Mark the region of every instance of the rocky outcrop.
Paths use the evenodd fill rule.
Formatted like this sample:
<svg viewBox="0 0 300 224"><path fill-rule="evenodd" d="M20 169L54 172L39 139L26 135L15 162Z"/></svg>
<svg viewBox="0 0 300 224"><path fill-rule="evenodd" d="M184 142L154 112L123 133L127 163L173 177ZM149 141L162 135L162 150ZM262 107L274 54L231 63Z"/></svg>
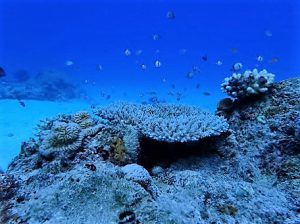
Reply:
<svg viewBox="0 0 300 224"><path fill-rule="evenodd" d="M300 222L299 215L300 196L298 192L300 187L299 145L297 120L300 114L300 79L291 79L275 84L271 92L254 101L235 101L229 110L217 112L226 116L229 126L230 136L202 142L188 142L183 145L166 142L155 143L149 147L149 141L140 140L133 126L117 126L103 120L94 120L93 124L101 127L95 132L83 135L79 146L74 150L52 150L48 153L40 148L44 138L32 139L23 144L20 155L14 160L0 179L0 187L2 191L0 205L2 222L7 223L286 223L295 224ZM86 114L82 113L66 117L60 117L66 128L75 122L79 131L86 133L86 119L94 119ZM151 166L145 166L141 160L122 162L114 162L126 154L126 147L140 147L138 157L143 157L146 162L144 153L151 159ZM54 122L50 119L46 124L44 131L52 130ZM148 156L149 150L153 150L152 157ZM137 152L131 149L130 154ZM182 150L186 153L175 153ZM156 158L163 156L164 160Z"/></svg>

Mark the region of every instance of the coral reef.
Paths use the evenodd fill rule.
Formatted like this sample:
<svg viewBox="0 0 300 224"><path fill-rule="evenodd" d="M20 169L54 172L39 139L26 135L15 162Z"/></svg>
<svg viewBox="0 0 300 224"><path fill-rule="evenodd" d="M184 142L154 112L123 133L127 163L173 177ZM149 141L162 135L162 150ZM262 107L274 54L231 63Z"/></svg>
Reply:
<svg viewBox="0 0 300 224"><path fill-rule="evenodd" d="M173 142L183 142L196 141L208 137L221 135L223 133L228 131L228 125L225 119L221 117L215 116L207 112L195 107L189 106L166 104L145 105L124 103L118 103L102 108L97 108L94 113L103 119L106 119L113 123L122 123L127 125L131 125L141 132L141 134L147 137L158 141Z"/></svg>
<svg viewBox="0 0 300 224"><path fill-rule="evenodd" d="M295 124L295 135L296 139L300 141L300 116L296 119Z"/></svg>
<svg viewBox="0 0 300 224"><path fill-rule="evenodd" d="M269 91L273 84L275 75L271 73L268 73L267 70L263 70L259 72L258 71L257 69L253 69L252 71L248 70L243 73L244 74L239 73L235 73L230 77L225 78L221 86L222 91L226 93L230 96L234 98L243 99L254 96L258 96L266 93Z"/></svg>
<svg viewBox="0 0 300 224"><path fill-rule="evenodd" d="M39 125L37 139L31 139L22 145L21 152L10 165L6 173L0 173L0 219L2 223L162 223L255 223L259 224L270 223L283 223L294 224L299 223L300 156L298 135L300 94L300 79L289 79L273 85L274 91L265 94L273 94L255 101L234 101L231 110L223 110L228 120L230 135L226 138L219 138L212 146L210 141L200 144L192 139L185 143L151 140L136 122L142 117L146 120L152 118L158 122L165 118L161 113L169 114L173 123L176 118L181 118L183 111L187 112L186 116L195 119L200 113L184 106L172 110L164 105L142 107L138 105L121 104L124 109L107 107L95 113L104 118L104 112L111 112L106 115L106 122L81 111L76 115L61 115L53 119L46 120ZM138 157L145 151L145 144L150 140L158 144L159 148L149 147L148 153L152 154L156 151L168 151L165 160L175 154L179 146L184 146L185 158L179 154L176 160L154 164L150 169L127 158L128 151ZM48 132L53 132L58 137L62 133L72 140L59 142L72 144L78 133L84 135L79 150L57 150L55 155L39 150L46 142ZM124 164L113 164L114 151L117 147L121 158L125 158ZM79 125L87 119L92 119L93 126ZM192 149L204 149L209 149L199 154L192 154ZM71 134L66 130L70 127L79 130ZM86 131L96 127L96 131L90 136ZM127 112L137 114L137 120L131 115ZM158 128L166 122L156 123Z"/></svg>

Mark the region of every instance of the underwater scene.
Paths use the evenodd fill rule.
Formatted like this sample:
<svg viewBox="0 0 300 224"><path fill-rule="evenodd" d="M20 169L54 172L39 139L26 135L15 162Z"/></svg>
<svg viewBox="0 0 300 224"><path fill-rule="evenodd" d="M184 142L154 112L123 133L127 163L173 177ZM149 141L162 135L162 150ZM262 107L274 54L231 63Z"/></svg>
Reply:
<svg viewBox="0 0 300 224"><path fill-rule="evenodd" d="M0 223L21 224L99 224L113 223L122 224L300 224L300 0L71 0L0 0Z"/></svg>

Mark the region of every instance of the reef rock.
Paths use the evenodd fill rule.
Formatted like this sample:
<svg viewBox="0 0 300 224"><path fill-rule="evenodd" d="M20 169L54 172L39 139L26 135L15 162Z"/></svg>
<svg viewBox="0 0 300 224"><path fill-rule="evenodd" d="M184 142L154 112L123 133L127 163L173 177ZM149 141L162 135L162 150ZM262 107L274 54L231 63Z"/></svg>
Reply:
<svg viewBox="0 0 300 224"><path fill-rule="evenodd" d="M10 165L6 172L0 175L0 188L8 193L2 193L0 207L1 223L181 223L285 223L294 224L299 223L300 155L298 133L300 86L300 79L290 79L274 85L272 92L266 94L258 101L234 102L231 110L224 111L231 134L226 138L220 138L216 141L208 141L200 145L194 141L184 143L166 141L151 145L146 153L152 154L152 165L148 167L137 157L137 162L115 163L109 157L116 156L126 160L126 147L140 147L138 157L142 156L149 142L141 139L142 132L133 121L129 124L119 119L120 125L115 125L118 120L101 119L84 113L51 119L44 123L37 139L32 139L23 144L21 152ZM41 135L57 131L53 126L58 121L75 126L83 136L79 147L75 150L41 150L41 146L47 142ZM176 153L178 148L183 147L185 154ZM86 130L97 126L96 131L88 132ZM159 122L160 118L154 111L154 116ZM148 117L153 111L149 111L145 112ZM165 157L163 162L156 157ZM166 149L168 153L160 153ZM220 133L215 130L211 133ZM157 145L159 150L154 150Z"/></svg>

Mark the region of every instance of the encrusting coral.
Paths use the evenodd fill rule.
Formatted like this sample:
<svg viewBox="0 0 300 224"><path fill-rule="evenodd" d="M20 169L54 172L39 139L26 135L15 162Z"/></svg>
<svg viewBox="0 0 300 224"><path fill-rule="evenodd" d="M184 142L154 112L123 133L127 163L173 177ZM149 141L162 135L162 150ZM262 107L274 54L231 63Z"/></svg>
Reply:
<svg viewBox="0 0 300 224"><path fill-rule="evenodd" d="M268 73L265 69L259 72L256 68L251 71L247 69L243 74L239 73L233 73L231 77L226 77L221 85L221 87L222 91L226 93L230 96L234 98L243 99L251 96L255 96L267 93L273 85L275 75L271 73Z"/></svg>
<svg viewBox="0 0 300 224"><path fill-rule="evenodd" d="M217 136L228 131L228 125L225 118L213 115L196 107L180 105L166 104L147 105L127 103L116 103L106 107L96 109L94 113L101 118L106 119L113 123L118 124L130 125L136 128L144 136L154 140L168 142L182 142L197 141L206 137Z"/></svg>
<svg viewBox="0 0 300 224"><path fill-rule="evenodd" d="M114 137L110 146L113 152L113 160L118 164L123 164L125 160L125 148L124 143L121 138L117 137Z"/></svg>

